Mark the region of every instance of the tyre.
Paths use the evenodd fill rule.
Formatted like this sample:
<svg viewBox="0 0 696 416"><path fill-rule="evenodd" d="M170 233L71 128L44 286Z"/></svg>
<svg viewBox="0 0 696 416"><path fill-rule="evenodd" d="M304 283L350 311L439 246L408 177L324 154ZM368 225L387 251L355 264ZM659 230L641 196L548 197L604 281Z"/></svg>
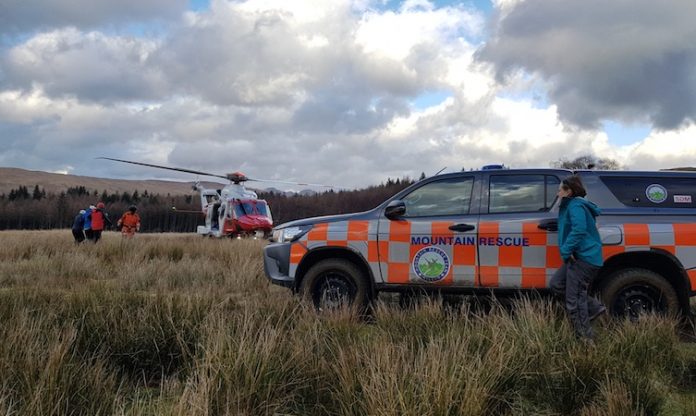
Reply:
<svg viewBox="0 0 696 416"><path fill-rule="evenodd" d="M632 268L618 271L609 277L600 289L602 299L612 315L622 317L627 317L633 320L646 313L654 313L675 316L679 314L680 306L678 296L673 286L661 275L646 269Z"/></svg>
<svg viewBox="0 0 696 416"><path fill-rule="evenodd" d="M301 283L300 292L303 297L311 302L318 311L329 311L355 307L360 313L366 309L369 301L369 287L366 278L356 265L346 260L340 259L327 259L317 263L308 270Z"/></svg>

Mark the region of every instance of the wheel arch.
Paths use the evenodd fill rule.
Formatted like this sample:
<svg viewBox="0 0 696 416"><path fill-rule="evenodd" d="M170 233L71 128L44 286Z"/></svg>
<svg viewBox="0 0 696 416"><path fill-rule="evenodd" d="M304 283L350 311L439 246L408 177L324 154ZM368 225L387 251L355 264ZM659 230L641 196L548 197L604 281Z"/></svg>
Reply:
<svg viewBox="0 0 696 416"><path fill-rule="evenodd" d="M686 313L690 313L689 299L691 292L690 284L684 267L681 263L674 255L667 251L660 249L650 249L650 250L626 252L614 255L605 261L603 266L600 270L594 285L596 290L601 290L607 279L615 273L623 269L634 268L643 268L654 272L665 278L676 291L682 311Z"/></svg>
<svg viewBox="0 0 696 416"><path fill-rule="evenodd" d="M304 255L295 273L295 281L294 292L298 291L307 272L314 265L323 260L333 258L343 259L349 261L357 266L360 270L364 279L367 279L368 286L370 290L369 295L371 299L375 297L376 293L376 289L374 276L367 262L359 253L348 247L321 247L312 250Z"/></svg>

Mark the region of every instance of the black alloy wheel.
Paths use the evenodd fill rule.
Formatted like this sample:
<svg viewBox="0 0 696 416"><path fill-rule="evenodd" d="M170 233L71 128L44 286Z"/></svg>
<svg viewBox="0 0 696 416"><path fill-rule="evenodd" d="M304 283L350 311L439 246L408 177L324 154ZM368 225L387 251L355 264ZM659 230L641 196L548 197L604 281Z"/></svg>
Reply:
<svg viewBox="0 0 696 416"><path fill-rule="evenodd" d="M366 277L354 263L344 259L329 258L318 262L308 270L301 282L299 290L303 297L311 302L318 311L334 311L345 308L356 308L360 314L365 310L369 302L369 287Z"/></svg>
<svg viewBox="0 0 696 416"><path fill-rule="evenodd" d="M630 268L617 271L606 279L601 286L601 296L604 303L612 315L637 320L640 316L648 314L671 315L677 316L680 312L680 303L675 289L669 281L661 275L650 270L639 268Z"/></svg>
<svg viewBox="0 0 696 416"><path fill-rule="evenodd" d="M619 316L627 317L632 320L636 320L642 315L651 313L664 314L668 312L668 306L666 300L656 288L645 285L628 286L621 290L617 295L614 302L611 306L611 310L612 314Z"/></svg>
<svg viewBox="0 0 696 416"><path fill-rule="evenodd" d="M355 299L357 290L350 277L336 271L329 271L320 278L313 295L313 302L315 307L321 311L332 311L350 307L353 303Z"/></svg>

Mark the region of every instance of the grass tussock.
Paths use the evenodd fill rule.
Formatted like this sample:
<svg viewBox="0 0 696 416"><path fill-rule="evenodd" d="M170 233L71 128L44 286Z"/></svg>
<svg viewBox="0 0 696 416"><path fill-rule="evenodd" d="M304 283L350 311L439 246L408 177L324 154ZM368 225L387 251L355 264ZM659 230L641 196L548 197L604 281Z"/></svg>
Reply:
<svg viewBox="0 0 696 416"><path fill-rule="evenodd" d="M676 321L649 316L636 323L613 321L597 324L598 342L591 346L575 340L562 309L546 300L519 299L512 309L495 304L485 313L466 301L455 308L429 298L405 308L388 301L378 302L370 321L354 319L348 312L319 316L283 288L271 286L262 273L261 241L210 240L188 235L140 235L127 242L110 232L98 245L73 246L68 232L9 232L0 234L0 415L174 414L179 415L567 415L696 415L696 348L680 340Z"/></svg>

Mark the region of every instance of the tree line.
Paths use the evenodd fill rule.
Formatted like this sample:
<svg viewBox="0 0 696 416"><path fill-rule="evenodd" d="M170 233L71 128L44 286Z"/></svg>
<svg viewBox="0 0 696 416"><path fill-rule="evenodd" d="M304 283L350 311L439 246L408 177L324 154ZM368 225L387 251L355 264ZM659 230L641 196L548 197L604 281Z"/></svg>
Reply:
<svg viewBox="0 0 696 416"><path fill-rule="evenodd" d="M204 222L198 195L168 195L151 194L147 190L118 193L100 192L88 189L83 186L68 188L65 192L55 193L47 192L37 184L31 191L25 186L20 186L6 194L0 194L0 230L15 229L38 229L69 228L78 212L100 201L106 203L106 212L115 224L118 219L132 204L136 204L142 220L141 231L146 232L191 232ZM407 177L394 179L389 178L385 183L358 190L344 190L310 194L288 194L276 192L258 192L259 198L268 201L275 225L301 218L364 211L372 208L416 181ZM613 159L599 158L590 154L571 159L560 159L551 163L552 167L570 169L601 169L614 170L622 167ZM424 179L426 175L422 173L418 180Z"/></svg>
<svg viewBox="0 0 696 416"><path fill-rule="evenodd" d="M154 232L171 231L182 232L195 230L200 215L177 215L172 207L180 207L186 210L201 210L192 195L153 195L146 191L140 192L109 193L108 191L90 191L83 187L75 187L59 193L46 192L37 185L31 193L23 186L13 189L7 194L0 194L0 230L17 229L50 229L71 227L74 219L81 209L86 209L100 201L106 203L106 213L115 224L122 214L130 205L137 204L139 214L143 217L143 231Z"/></svg>
<svg viewBox="0 0 696 416"><path fill-rule="evenodd" d="M100 191L87 189L83 186L69 188L65 191L58 193L47 192L37 184L31 192L26 186L20 186L6 194L0 194L0 230L19 229L45 229L70 228L78 212L100 202L104 202L106 207L105 211L114 224L130 205L136 205L142 222L141 232L194 232L198 225L204 224L199 195L170 195L150 194L148 190L118 193L110 193L106 190ZM389 179L384 183L359 190L345 191L331 191L309 195L301 194L290 195L274 192L258 192L259 198L266 200L271 208L274 224L279 224L296 219L314 216L336 214L369 210L397 192L414 182L409 177L395 180Z"/></svg>

